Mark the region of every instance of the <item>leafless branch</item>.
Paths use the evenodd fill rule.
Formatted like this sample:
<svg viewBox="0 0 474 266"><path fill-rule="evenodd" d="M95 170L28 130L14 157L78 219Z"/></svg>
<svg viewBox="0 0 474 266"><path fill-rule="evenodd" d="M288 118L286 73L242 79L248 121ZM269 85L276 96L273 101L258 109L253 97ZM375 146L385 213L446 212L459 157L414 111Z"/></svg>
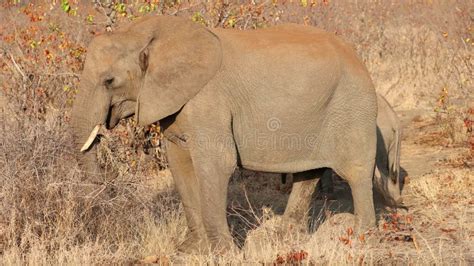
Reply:
<svg viewBox="0 0 474 266"><path fill-rule="evenodd" d="M22 77L24 82L25 80L26 82L27 77L26 76L19 65L18 65L13 56L10 52L9 55L9 56L12 62L16 69Z"/></svg>

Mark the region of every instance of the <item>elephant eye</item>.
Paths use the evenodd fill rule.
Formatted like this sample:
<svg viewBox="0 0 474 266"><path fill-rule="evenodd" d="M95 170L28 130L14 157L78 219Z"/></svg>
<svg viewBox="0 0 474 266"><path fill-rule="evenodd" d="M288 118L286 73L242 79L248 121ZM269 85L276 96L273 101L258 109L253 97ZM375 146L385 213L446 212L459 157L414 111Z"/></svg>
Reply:
<svg viewBox="0 0 474 266"><path fill-rule="evenodd" d="M114 81L114 79L112 76L111 78L107 78L105 79L103 84L108 88L110 88Z"/></svg>

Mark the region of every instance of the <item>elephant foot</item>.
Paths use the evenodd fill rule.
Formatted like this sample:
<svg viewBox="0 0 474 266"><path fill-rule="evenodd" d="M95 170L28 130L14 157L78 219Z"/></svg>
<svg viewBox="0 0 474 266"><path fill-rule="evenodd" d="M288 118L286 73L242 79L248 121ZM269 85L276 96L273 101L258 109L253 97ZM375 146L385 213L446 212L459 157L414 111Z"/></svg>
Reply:
<svg viewBox="0 0 474 266"><path fill-rule="evenodd" d="M211 241L211 240L206 237L202 237L197 232L192 232L187 235L185 240L178 247L178 252L189 254L207 254L212 252L214 254L225 254L229 252L235 252L238 248L234 243L232 237L217 237Z"/></svg>
<svg viewBox="0 0 474 266"><path fill-rule="evenodd" d="M370 230L375 228L376 226L376 222L375 217L361 217L356 215L354 221L355 227L354 225L355 233L359 234L363 234Z"/></svg>
<svg viewBox="0 0 474 266"><path fill-rule="evenodd" d="M219 254L221 255L226 254L230 252L234 252L238 250L237 246L234 243L232 238L221 238L221 239L214 241L213 240L212 248L212 252L215 254Z"/></svg>
<svg viewBox="0 0 474 266"><path fill-rule="evenodd" d="M195 233L191 232L192 233L188 233L186 238L178 247L178 252L180 252L188 254L201 254L209 252L210 248L210 246L206 238L204 237L200 237L198 233L194 232Z"/></svg>

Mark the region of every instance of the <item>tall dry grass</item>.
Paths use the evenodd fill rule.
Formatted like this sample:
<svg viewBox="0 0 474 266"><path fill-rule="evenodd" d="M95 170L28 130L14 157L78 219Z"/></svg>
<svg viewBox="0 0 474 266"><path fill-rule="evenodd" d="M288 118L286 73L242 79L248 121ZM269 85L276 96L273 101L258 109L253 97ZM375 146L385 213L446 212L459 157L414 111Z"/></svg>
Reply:
<svg viewBox="0 0 474 266"><path fill-rule="evenodd" d="M0 131L0 161L1 171L0 175L1 199L0 218L1 240L4 259L8 262L18 259L35 264L37 260L46 264L56 261L70 262L95 263L112 259L124 260L143 249L142 241L148 237L144 232L148 224L175 223L183 218L178 199L170 181L158 185L152 182L157 175L144 176L142 167L137 167L135 171L128 171L111 180L89 177L80 172L75 158L68 126L59 112L42 121L12 112L8 106L1 116L3 122ZM82 257L68 257L83 252Z"/></svg>
<svg viewBox="0 0 474 266"><path fill-rule="evenodd" d="M61 10L60 1L5 1L0 10L0 122L0 253L2 264L91 264L126 263L154 254L160 263L172 261L195 263L272 263L287 259L302 250L308 253L305 260L316 263L345 264L365 263L378 264L385 262L427 264L472 263L473 232L471 200L473 176L466 169L442 171L421 177L409 185L406 194L412 205L411 210L394 217L386 213L381 215L380 227L362 243L347 232L350 216L334 215L312 236L300 227L288 228L283 235L279 227L279 215L284 209L290 186L281 186L277 176L258 173L238 172L230 185L229 222L237 242L243 245L242 251L222 256L177 254L177 245L184 240L186 229L185 217L159 145L159 131L155 128L134 128L132 123L124 122L115 130L107 134L100 147L100 162L110 165L120 174L116 177L92 177L79 171L69 131L69 113L76 91L88 41L97 33L103 32L108 21L101 9L96 12L88 2L70 1L70 11ZM173 14L190 18L209 27L223 27L249 30L286 22L314 25L335 33L353 44L369 69L377 88L399 109L420 108L434 108L443 87L449 91L450 103L445 109L468 107L472 94L473 34L471 25L473 8L468 1L431 2L421 1L362 2L318 1L217 1L163 2L153 10L150 3L135 1L125 9L126 14L118 13L114 26L130 21L129 15L140 16L150 13ZM318 210L313 216L318 219L323 216ZM452 129L457 132L464 130L463 126Z"/></svg>
<svg viewBox="0 0 474 266"><path fill-rule="evenodd" d="M2 264L91 264L130 263L154 254L153 260L165 264L171 261L196 264L217 263L271 263L291 256L300 251L307 252L306 260L316 263L345 264L361 263L380 264L389 260L396 263L435 264L472 263L474 225L472 221L472 191L474 179L469 169L443 170L411 180L404 194L410 210L406 212L380 214L379 228L371 233L362 241L348 231L352 224L352 216L348 214L328 214L329 209L321 209L330 217L311 236L302 225L281 230L280 217L286 203L289 187L281 186L278 175L246 172L237 172L230 186L229 221L237 240L244 241L242 251L221 256L177 254L177 245L183 241L187 230L182 207L173 186L172 178L166 170L150 172L149 166L142 163L114 179L99 182L84 175L78 170L66 124L61 120L60 115L41 121L18 115L12 115L7 107L8 116L2 115L1 140L1 193L0 223L2 250ZM103 145L101 152L109 153L108 147ZM319 220L321 213L314 213L312 217Z"/></svg>

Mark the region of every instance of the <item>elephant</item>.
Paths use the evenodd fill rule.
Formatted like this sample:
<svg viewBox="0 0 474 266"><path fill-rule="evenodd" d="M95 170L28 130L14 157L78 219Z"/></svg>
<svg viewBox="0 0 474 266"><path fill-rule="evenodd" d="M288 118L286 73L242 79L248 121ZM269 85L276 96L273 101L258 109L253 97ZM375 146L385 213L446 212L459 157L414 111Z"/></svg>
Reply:
<svg viewBox="0 0 474 266"><path fill-rule="evenodd" d="M402 128L397 115L388 102L382 95L377 94L378 113L376 122L377 126L377 136L376 165L373 177L373 184L376 190L382 195L384 200L387 205L395 207L401 206L401 192L403 181L400 171L400 156ZM318 180L313 178L302 178L296 174L288 203L284 213L283 219L285 223L290 223L293 221L301 221L305 215L309 210L313 193L319 184L320 192L327 193L332 193L333 187L332 172L327 171L319 175L322 177ZM286 174L282 174L282 180L286 180Z"/></svg>
<svg viewBox="0 0 474 266"><path fill-rule="evenodd" d="M335 35L310 26L288 24L255 30L209 29L188 19L171 16L152 16L136 20L112 32L97 36L89 44L79 87L72 111L72 133L78 152L78 161L83 169L94 173L104 171L97 163L97 144L100 140L100 128L113 129L121 119L134 116L138 125L147 125L158 122L163 131L165 148L169 167L184 208L188 228L186 240L179 246L182 252L202 251L223 252L236 248L227 223L226 206L229 179L237 167L264 172L319 174L315 169L330 168L350 183L354 200L355 228L362 230L375 226L375 213L372 196L372 177L375 165L377 135L376 130L377 102L374 86L365 66L358 58L353 48Z"/></svg>

